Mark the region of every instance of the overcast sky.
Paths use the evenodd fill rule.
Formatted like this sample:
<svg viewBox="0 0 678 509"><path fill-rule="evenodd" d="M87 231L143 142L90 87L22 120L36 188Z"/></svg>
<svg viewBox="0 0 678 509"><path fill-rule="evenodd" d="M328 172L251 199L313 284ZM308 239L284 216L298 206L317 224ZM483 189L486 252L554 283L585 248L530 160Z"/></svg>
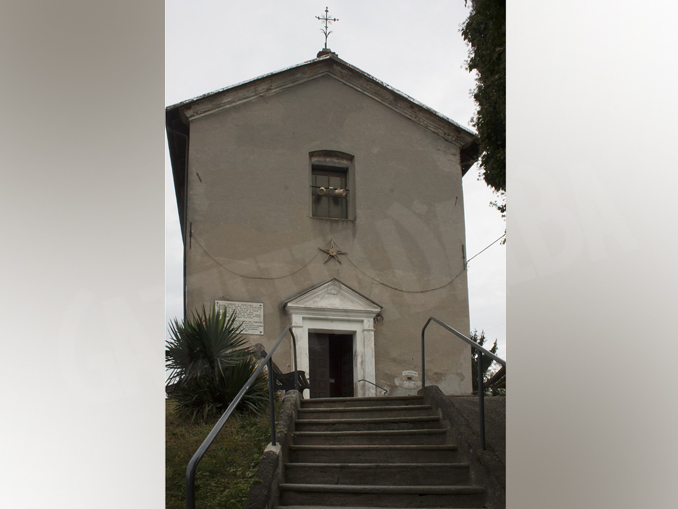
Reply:
<svg viewBox="0 0 678 509"><path fill-rule="evenodd" d="M474 77L464 69L469 51L458 30L468 13L463 1L429 0L425 3L406 0L343 0L332 3L304 0L285 2L254 0L247 2L229 2L210 0L166 0L166 21L165 104L170 105L315 58L324 43L321 22L314 17L323 15L327 5L330 16L340 19L331 28L328 45L340 58L463 125L469 127L476 107L470 93L474 86ZM489 340L497 339L500 346L499 355L506 358L506 248L497 243L470 262L468 273L471 329L484 330ZM488 204L496 198L483 182L478 180L478 170L474 166L463 179L466 223L467 255L471 258L503 234L506 224L498 212ZM166 224L167 318L179 317L183 314L182 293L182 245L168 153L166 153Z"/></svg>

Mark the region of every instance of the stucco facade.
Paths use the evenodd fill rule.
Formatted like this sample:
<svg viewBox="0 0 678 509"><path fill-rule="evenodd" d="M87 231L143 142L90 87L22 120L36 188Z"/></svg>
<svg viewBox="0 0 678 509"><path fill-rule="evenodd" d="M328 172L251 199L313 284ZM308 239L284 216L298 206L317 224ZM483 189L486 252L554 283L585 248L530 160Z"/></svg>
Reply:
<svg viewBox="0 0 678 509"><path fill-rule="evenodd" d="M369 381L387 389L390 396L416 393L421 381L421 329L430 315L437 317L463 333L469 332L462 177L477 152L476 135L331 55L167 108L168 135L185 246L186 312L221 301L263 303L264 335L246 335L252 344L261 343L268 349L287 325L293 325L298 339L297 353L301 369L309 369L309 335L319 333L352 336L354 395L382 395ZM427 384L436 384L446 393L471 393L471 348L432 328L427 337ZM345 219L313 217L312 172L323 157L345 171L348 209ZM274 358L282 370L292 370L291 343L285 340ZM334 257L327 253L331 247L340 250Z"/></svg>

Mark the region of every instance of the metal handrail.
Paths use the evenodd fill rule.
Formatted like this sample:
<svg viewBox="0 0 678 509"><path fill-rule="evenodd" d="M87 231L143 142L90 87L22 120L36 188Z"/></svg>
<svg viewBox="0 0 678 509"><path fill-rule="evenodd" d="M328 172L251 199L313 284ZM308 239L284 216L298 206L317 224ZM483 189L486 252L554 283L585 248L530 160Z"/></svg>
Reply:
<svg viewBox="0 0 678 509"><path fill-rule="evenodd" d="M389 391L380 386L375 383L372 382L365 379L361 379L357 381L360 382L365 382L370 384L384 391L384 394L387 394L388 392Z"/></svg>
<svg viewBox="0 0 678 509"><path fill-rule="evenodd" d="M505 372L506 366L506 362L479 345L471 339L460 333L448 325L431 316L427 321L422 330L422 389L425 389L425 331L432 320L467 343L478 351L478 356L477 360L478 368L478 386L480 425L480 435L481 449L485 451L485 430L484 407L484 389L483 380L482 359L483 355L486 355L503 366L502 370Z"/></svg>
<svg viewBox="0 0 678 509"><path fill-rule="evenodd" d="M259 375L263 369L264 365L268 365L270 415L271 423L271 442L274 447L276 445L275 428L274 393L272 361L271 357L288 331L292 337L295 380L295 390L298 390L298 375L296 351L296 340L290 326L287 326L271 350L259 365L251 376L241 389L190 460L187 467L186 476L186 509L195 509L195 477L198 464L216 437L223 427L225 423L241 400L244 395Z"/></svg>

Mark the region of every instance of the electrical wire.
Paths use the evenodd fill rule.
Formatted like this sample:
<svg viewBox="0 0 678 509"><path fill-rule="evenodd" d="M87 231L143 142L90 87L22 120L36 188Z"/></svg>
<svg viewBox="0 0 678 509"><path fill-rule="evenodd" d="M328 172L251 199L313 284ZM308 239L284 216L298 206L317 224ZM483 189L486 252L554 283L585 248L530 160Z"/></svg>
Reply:
<svg viewBox="0 0 678 509"><path fill-rule="evenodd" d="M500 240L506 236L506 232L504 234L490 244L479 252L477 253L466 261L466 266L468 266L468 264L472 259L476 257L483 252Z"/></svg>
<svg viewBox="0 0 678 509"><path fill-rule="evenodd" d="M398 291L405 293L425 293L441 289L453 283L466 269L463 269L453 278L448 282L442 285L435 288L424 290L407 290L395 287L382 282L373 277L362 270L347 256L344 257L360 272L377 283L393 290Z"/></svg>
<svg viewBox="0 0 678 509"><path fill-rule="evenodd" d="M219 262L210 254L193 234L192 238L201 248L206 255L216 264L231 273L243 278L263 280L273 280L288 277L300 271L312 262L321 252L319 251L302 266L290 273L284 275L272 277L256 276L251 276L239 273L230 269ZM425 290L407 290L390 285L380 281L371 275L365 272L361 269L345 254L345 258L349 261L353 267L361 273L375 282L390 289L404 293L427 293L433 291L439 290L448 286L454 282L467 268L462 269L456 276L446 283L437 287ZM507 234L504 234L489 245L466 261L466 266L474 258L503 238Z"/></svg>
<svg viewBox="0 0 678 509"><path fill-rule="evenodd" d="M288 277L298 272L304 268L320 254L320 252L317 253L303 265L299 268L288 274L273 277L253 276L245 275L232 270L228 268L216 260L205 248L198 240L193 234L192 240L196 242L210 259L215 263L227 271L240 277L251 279L268 280L282 279L283 278Z"/></svg>

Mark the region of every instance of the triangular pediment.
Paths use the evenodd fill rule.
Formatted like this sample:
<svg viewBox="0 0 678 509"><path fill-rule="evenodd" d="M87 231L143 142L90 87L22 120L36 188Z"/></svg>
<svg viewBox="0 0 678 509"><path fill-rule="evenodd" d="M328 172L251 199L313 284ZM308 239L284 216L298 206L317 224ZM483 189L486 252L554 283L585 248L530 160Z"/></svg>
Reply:
<svg viewBox="0 0 678 509"><path fill-rule="evenodd" d="M380 312L383 307L357 292L340 281L336 279L331 280L309 289L298 295L285 303L284 308L291 313L302 311L341 311L364 312L365 314L374 315Z"/></svg>

